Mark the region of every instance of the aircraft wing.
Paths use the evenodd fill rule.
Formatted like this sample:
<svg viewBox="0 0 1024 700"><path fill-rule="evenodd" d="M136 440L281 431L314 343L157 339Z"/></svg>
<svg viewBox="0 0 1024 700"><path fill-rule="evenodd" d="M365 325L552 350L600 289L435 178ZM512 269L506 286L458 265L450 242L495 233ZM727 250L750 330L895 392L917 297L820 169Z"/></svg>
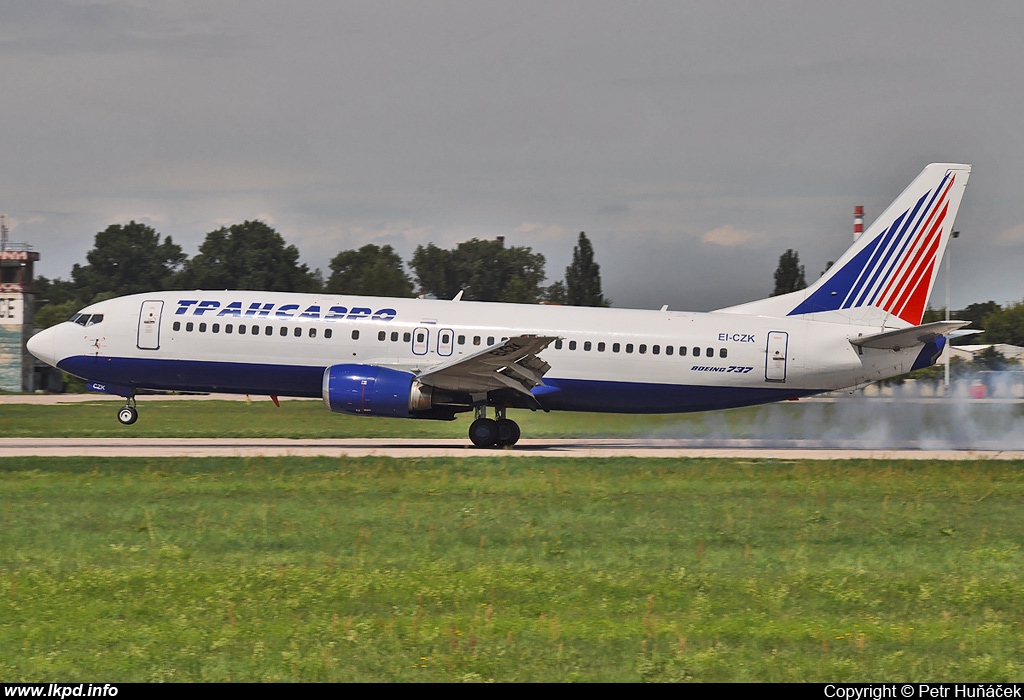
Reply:
<svg viewBox="0 0 1024 700"><path fill-rule="evenodd" d="M472 355L431 368L416 377L422 384L445 390L470 393L481 393L498 389L510 388L532 397L531 389L542 384L542 377L551 367L537 355L557 338L552 336L519 335Z"/></svg>
<svg viewBox="0 0 1024 700"><path fill-rule="evenodd" d="M857 346L869 348L897 350L931 342L940 336L944 336L971 323L970 321L941 321L867 336L851 338L850 342Z"/></svg>

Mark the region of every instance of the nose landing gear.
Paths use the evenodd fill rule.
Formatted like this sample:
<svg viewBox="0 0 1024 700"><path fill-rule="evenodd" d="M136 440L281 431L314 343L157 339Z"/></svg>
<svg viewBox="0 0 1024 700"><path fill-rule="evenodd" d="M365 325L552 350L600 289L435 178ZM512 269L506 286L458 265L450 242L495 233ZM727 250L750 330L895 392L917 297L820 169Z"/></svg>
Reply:
<svg viewBox="0 0 1024 700"><path fill-rule="evenodd" d="M119 422L125 425L132 425L138 420L138 413L134 396L131 396L126 399L126 405L120 409L117 416Z"/></svg>
<svg viewBox="0 0 1024 700"><path fill-rule="evenodd" d="M516 422L505 417L505 407L501 406L495 407L495 419L486 418L486 405L474 406L475 419L469 429L469 437L475 446L483 448L496 446L502 447L515 445L521 437L521 430Z"/></svg>

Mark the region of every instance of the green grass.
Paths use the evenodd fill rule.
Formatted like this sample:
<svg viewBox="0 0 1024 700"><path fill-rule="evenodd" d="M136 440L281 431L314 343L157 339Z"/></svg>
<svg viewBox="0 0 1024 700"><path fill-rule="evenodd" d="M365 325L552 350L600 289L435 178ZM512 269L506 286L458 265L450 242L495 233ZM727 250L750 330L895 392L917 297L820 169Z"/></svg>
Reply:
<svg viewBox="0 0 1024 700"><path fill-rule="evenodd" d="M913 436L930 444L947 439L969 448L972 440L1006 440L1024 430L1024 405L919 403L898 404L865 400L849 400L831 403L801 401L706 413L674 415L637 415L510 411L509 416L520 423L525 438L596 437L640 436L678 438L728 434L737 437L769 438L785 436L812 440L823 436L865 438L882 447L889 436ZM56 405L0 404L0 424L4 437L220 437L364 438L393 437L465 439L471 415L462 414L452 422L412 420L332 414L318 401L284 401L279 409L264 397L248 402L197 400L162 401L155 397L143 397L139 402L140 420L130 427L116 422L117 402L105 401Z"/></svg>
<svg viewBox="0 0 1024 700"><path fill-rule="evenodd" d="M462 414L454 421L403 420L329 413L321 401L283 401L280 409L264 397L251 401L163 401L144 398L138 402L140 418L134 426L123 426L115 419L120 403L105 401L55 405L0 404L0 420L4 437L265 437L330 438L360 437L465 438L472 414ZM508 413L521 424L525 437L565 437L632 434L661 430L694 423L695 416L627 416L611 414L573 414L533 412L522 410Z"/></svg>
<svg viewBox="0 0 1024 700"><path fill-rule="evenodd" d="M7 680L211 681L290 680L373 681L638 681L1024 681L1024 553L1022 463L784 462L765 460L552 460L495 456L459 459L5 459L0 467L0 676Z"/></svg>

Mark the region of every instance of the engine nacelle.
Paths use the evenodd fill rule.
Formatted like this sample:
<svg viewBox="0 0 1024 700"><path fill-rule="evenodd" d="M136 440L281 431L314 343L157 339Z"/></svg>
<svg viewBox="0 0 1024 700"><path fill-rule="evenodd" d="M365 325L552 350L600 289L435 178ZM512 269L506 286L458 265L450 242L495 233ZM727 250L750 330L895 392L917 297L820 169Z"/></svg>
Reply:
<svg viewBox="0 0 1024 700"><path fill-rule="evenodd" d="M415 417L415 411L428 411L431 407L432 389L419 383L412 373L370 365L345 364L331 366L325 370L322 387L323 400L328 409L333 412L398 417Z"/></svg>

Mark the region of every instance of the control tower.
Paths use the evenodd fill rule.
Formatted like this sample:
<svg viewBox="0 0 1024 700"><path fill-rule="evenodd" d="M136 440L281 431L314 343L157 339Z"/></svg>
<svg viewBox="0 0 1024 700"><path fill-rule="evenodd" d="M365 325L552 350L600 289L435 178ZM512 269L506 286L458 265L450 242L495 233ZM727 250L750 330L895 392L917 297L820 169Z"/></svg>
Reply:
<svg viewBox="0 0 1024 700"><path fill-rule="evenodd" d="M33 378L34 358L26 351L26 344L33 332L34 310L33 295L34 263L40 259L39 253L31 250L31 245L9 243L6 216L0 218L0 391L16 392L33 390Z"/></svg>

